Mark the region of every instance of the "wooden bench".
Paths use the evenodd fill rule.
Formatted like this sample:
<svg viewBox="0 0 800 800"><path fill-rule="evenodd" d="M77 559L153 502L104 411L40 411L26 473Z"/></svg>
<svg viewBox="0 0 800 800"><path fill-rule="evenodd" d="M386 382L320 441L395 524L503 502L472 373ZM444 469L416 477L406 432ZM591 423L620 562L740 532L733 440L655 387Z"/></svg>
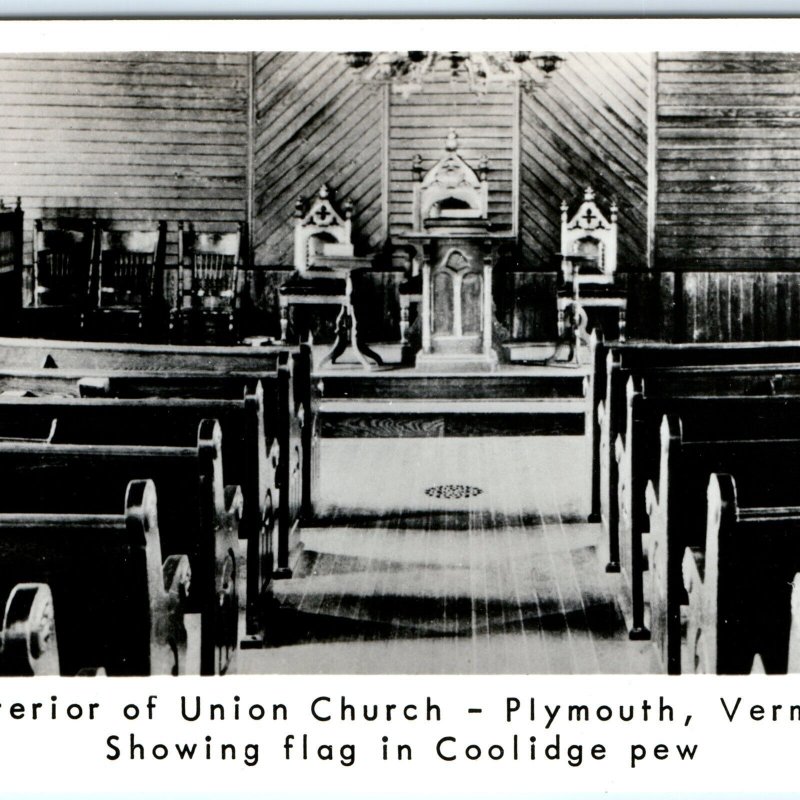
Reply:
<svg viewBox="0 0 800 800"><path fill-rule="evenodd" d="M680 416L684 441L695 439L717 440L722 439L778 438L800 436L800 396L766 397L718 396L680 397L643 395L641 379L632 378L628 381L626 434L617 436L615 452L618 477L617 497L618 543L621 568L631 600L633 638L647 637L643 616L642 582L638 578L646 565L642 563L641 536L649 530L645 499L645 489L649 480L658 483L660 455L660 426L665 413Z"/></svg>
<svg viewBox="0 0 800 800"><path fill-rule="evenodd" d="M711 474L725 472L746 476L739 498L740 505L782 505L772 501L787 493L784 487L792 485L794 474L786 468L800 457L800 438L684 441L680 419L672 414L663 418L661 429L661 452L658 484L649 482L645 491L650 533L638 538L648 555L650 582L650 617L653 636L660 648L669 673L680 672L681 603L686 599L680 564L686 547L703 547L706 534L706 489Z"/></svg>
<svg viewBox="0 0 800 800"><path fill-rule="evenodd" d="M656 367L679 367L800 362L800 343L791 341L779 342L721 342L672 344L664 342L644 342L606 343L598 333L593 333L590 342L590 362L592 366L589 391L592 423L587 428L591 440L590 445L592 465L592 520L599 523L601 515L601 452L610 459L616 437L624 428L625 385L632 374Z"/></svg>
<svg viewBox="0 0 800 800"><path fill-rule="evenodd" d="M307 346L270 345L258 346L205 346L76 341L48 339L4 337L0 339L0 367L34 368L49 367L61 369L122 370L144 371L153 370L211 370L222 371L237 370L274 371L282 353L310 353Z"/></svg>
<svg viewBox="0 0 800 800"><path fill-rule="evenodd" d="M215 420L204 420L200 425L195 447L10 443L0 441L0 483L4 488L0 510L7 513L88 514L114 514L119 499L130 481L145 477L153 480L159 495L158 520L162 550L166 555L187 554L191 565L192 583L188 608L201 614L201 673L206 674L223 673L229 669L240 639L238 622L239 614L236 578L239 524L244 510L240 487L223 485L221 428Z"/></svg>
<svg viewBox="0 0 800 800"><path fill-rule="evenodd" d="M278 439L281 455L279 469L281 486L290 487L283 493L289 502L281 505L281 525L284 547L278 550L278 567L282 576L291 576L290 560L300 544L297 540L290 543L288 532L297 527L302 517L313 518L315 477L319 470L311 398L311 352L309 346L265 345L226 347L79 342L41 339L0 338L0 391L30 391L37 394L95 395L121 397L241 397L241 384L261 380L264 386L266 432L269 440ZM48 369L48 374L40 374L39 369ZM50 368L59 375L49 375Z"/></svg>
<svg viewBox="0 0 800 800"><path fill-rule="evenodd" d="M60 675L60 665L54 620L54 609L51 589L46 583L13 583L9 592L0 598L0 606L4 609L0 631L0 676L15 676Z"/></svg>
<svg viewBox="0 0 800 800"><path fill-rule="evenodd" d="M124 513L80 513L60 514L38 513L0 513L0 593L5 595L11 588L5 614L2 659L3 670L16 674L54 671L54 667L65 675L76 675L85 668L100 668L110 675L180 674L195 671L198 665L187 664L186 593L192 577L186 555L172 554L162 562L156 493L153 481L131 481L124 494ZM122 493L116 496L118 511L123 510ZM4 497L4 506L12 504Z"/></svg>
<svg viewBox="0 0 800 800"><path fill-rule="evenodd" d="M135 399L31 397L0 397L0 432L25 440L52 428L49 441L57 443L135 445L184 446L196 443L198 426L203 419L216 419L222 427L223 473L227 481L242 487L243 511L238 536L247 542L246 631L251 644L263 634L265 603L273 572L279 498L277 485L278 441L273 439L271 451L267 451L266 444L262 383L258 381L253 391L245 391L244 399L151 398Z"/></svg>
<svg viewBox="0 0 800 800"><path fill-rule="evenodd" d="M661 366L657 363L662 354L665 360L675 359L675 354L664 354L661 349L653 349L654 364L624 367L614 367L615 350L609 353L606 398L598 407L598 423L600 431L597 459L597 470L599 477L600 514L604 535L609 547L609 572L619 571L618 519L616 498L619 478L615 450L617 437L624 434L626 427L626 383L632 377L642 378L648 395L692 396L705 395L753 395L800 394L800 346L797 350L798 361L791 364L768 359L771 351L749 348L745 351L751 357L764 356L764 363L695 364ZM790 354L787 348L782 348L784 357ZM718 358L723 358L716 350L713 355ZM661 345L662 349L674 346ZM735 360L736 354L729 357Z"/></svg>
<svg viewBox="0 0 800 800"><path fill-rule="evenodd" d="M60 369L10 369L0 371L0 395L28 393L35 396L136 398L239 399L245 390L260 381L264 388L266 446L271 450L277 440L279 456L277 484L284 489L278 509L279 540L276 555L276 577L291 577L291 565L301 546L298 530L301 519L313 517L313 486L318 470L317 448L314 443L314 421L311 407L308 362L302 353L281 355L277 372L270 375L252 371L232 371L227 373L214 371L159 371Z"/></svg>
<svg viewBox="0 0 800 800"><path fill-rule="evenodd" d="M800 568L800 506L762 505L765 501L786 500L796 503L800 496L795 481L788 480L779 485L766 486L756 474L748 474L743 480L724 473L711 475L707 490L708 502L705 541L696 546L686 548L683 559L683 576L688 594L686 671L695 673L732 674L749 673L755 663L767 673L785 673L790 665L790 649L796 661L797 633L795 620L795 639L792 644L793 605L797 605L797 573Z"/></svg>

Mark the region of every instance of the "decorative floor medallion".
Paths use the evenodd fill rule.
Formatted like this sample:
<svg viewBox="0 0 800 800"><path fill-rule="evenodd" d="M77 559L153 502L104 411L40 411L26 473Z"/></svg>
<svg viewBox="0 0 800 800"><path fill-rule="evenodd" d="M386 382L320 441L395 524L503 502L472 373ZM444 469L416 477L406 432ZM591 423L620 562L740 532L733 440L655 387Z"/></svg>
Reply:
<svg viewBox="0 0 800 800"><path fill-rule="evenodd" d="M458 500L477 496L483 493L482 489L478 487L460 484L445 484L430 487L425 490L425 494L431 497L439 499Z"/></svg>

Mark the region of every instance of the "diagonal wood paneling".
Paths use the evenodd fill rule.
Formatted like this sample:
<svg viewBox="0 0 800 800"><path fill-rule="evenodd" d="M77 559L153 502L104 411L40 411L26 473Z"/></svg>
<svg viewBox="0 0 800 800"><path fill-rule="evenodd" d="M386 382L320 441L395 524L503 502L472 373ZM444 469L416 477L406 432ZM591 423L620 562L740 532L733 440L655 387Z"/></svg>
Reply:
<svg viewBox="0 0 800 800"><path fill-rule="evenodd" d="M175 254L175 221L186 218L207 229L228 228L246 216L248 112L248 55L243 53L79 53L0 56L0 105L3 109L3 124L0 128L0 197L21 196L26 216L26 261L30 262L32 221L39 216L96 216L122 228L150 226L160 219L169 220L168 253Z"/></svg>
<svg viewBox="0 0 800 800"><path fill-rule="evenodd" d="M520 180L519 223L521 252L524 263L535 268L548 267L560 246L560 202L578 199L587 185L592 185L603 203L615 198L620 208L619 265L620 270L639 270L646 266L647 144L647 106L649 55L640 54L569 53L558 71L531 93L521 91L520 134Z"/></svg>
<svg viewBox="0 0 800 800"><path fill-rule="evenodd" d="M255 125L253 148L254 168L254 248L256 265L291 265L293 258L293 213L297 198L313 196L326 181L340 200L350 199L354 205L354 239L364 249L377 248L384 236L381 219L382 197L382 137L383 109L382 88L377 85L366 85L346 66L340 55L328 53L281 53L256 53L254 87Z"/></svg>

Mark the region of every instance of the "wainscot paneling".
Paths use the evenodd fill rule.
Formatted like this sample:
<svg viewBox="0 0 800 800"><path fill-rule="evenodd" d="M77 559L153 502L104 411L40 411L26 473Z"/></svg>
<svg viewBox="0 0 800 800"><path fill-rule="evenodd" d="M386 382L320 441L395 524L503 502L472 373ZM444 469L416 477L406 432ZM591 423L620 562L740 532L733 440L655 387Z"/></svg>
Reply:
<svg viewBox="0 0 800 800"><path fill-rule="evenodd" d="M557 332L556 289L558 285L558 274L553 272L524 272L500 270L495 273L493 283L496 320L502 328L502 337L509 341L547 341L555 339Z"/></svg>
<svg viewBox="0 0 800 800"><path fill-rule="evenodd" d="M89 53L0 55L0 106L3 110L3 123L0 127L0 197L21 196L25 215L25 262L31 264L33 223L37 217L95 217L124 229L154 226L159 219L168 220L168 260L175 257L177 220L185 219L204 229L229 229L247 216L248 95L249 55L244 53L166 52L160 53Z"/></svg>
<svg viewBox="0 0 800 800"><path fill-rule="evenodd" d="M559 69L529 92L520 92L520 170L519 223L522 258L527 265L549 267L560 246L560 203L565 199L570 203L581 197L586 186L594 186L600 202L606 206L614 199L619 206L619 270L638 270L646 267L647 219L647 116L650 56L645 54L567 53Z"/></svg>
<svg viewBox="0 0 800 800"><path fill-rule="evenodd" d="M722 272L681 272L677 285L680 314L678 320L680 337L687 341L779 340L797 338L800 333L800 274L793 272L742 272L729 270Z"/></svg>
<svg viewBox="0 0 800 800"><path fill-rule="evenodd" d="M298 198L311 198L326 182L339 201L350 200L354 206L354 237L358 249L364 252L380 246L385 234L382 221L383 119L384 89L382 85L365 83L349 68L338 53L256 53L254 68L254 139L253 143L254 203L253 241L255 264L290 266L293 261L293 215Z"/></svg>
<svg viewBox="0 0 800 800"><path fill-rule="evenodd" d="M628 332L632 338L655 339L694 342L783 340L800 338L800 272L759 270L755 271L722 270L686 271L630 274L626 275L629 294L628 317Z"/></svg>

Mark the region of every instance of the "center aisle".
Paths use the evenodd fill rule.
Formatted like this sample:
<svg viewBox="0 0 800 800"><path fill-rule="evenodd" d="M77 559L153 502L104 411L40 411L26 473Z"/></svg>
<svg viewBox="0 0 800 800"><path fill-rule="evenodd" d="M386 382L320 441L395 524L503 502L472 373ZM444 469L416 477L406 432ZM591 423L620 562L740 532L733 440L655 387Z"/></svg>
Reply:
<svg viewBox="0 0 800 800"><path fill-rule="evenodd" d="M583 436L485 437L467 438L391 439L323 439L321 455L321 508L324 525L302 530L305 551L292 580L276 583L272 648L241 652L239 668L243 673L500 674L646 673L659 671L650 642L630 642L614 595L615 576L606 575L599 526L584 523L585 498L580 477L585 456Z"/></svg>

